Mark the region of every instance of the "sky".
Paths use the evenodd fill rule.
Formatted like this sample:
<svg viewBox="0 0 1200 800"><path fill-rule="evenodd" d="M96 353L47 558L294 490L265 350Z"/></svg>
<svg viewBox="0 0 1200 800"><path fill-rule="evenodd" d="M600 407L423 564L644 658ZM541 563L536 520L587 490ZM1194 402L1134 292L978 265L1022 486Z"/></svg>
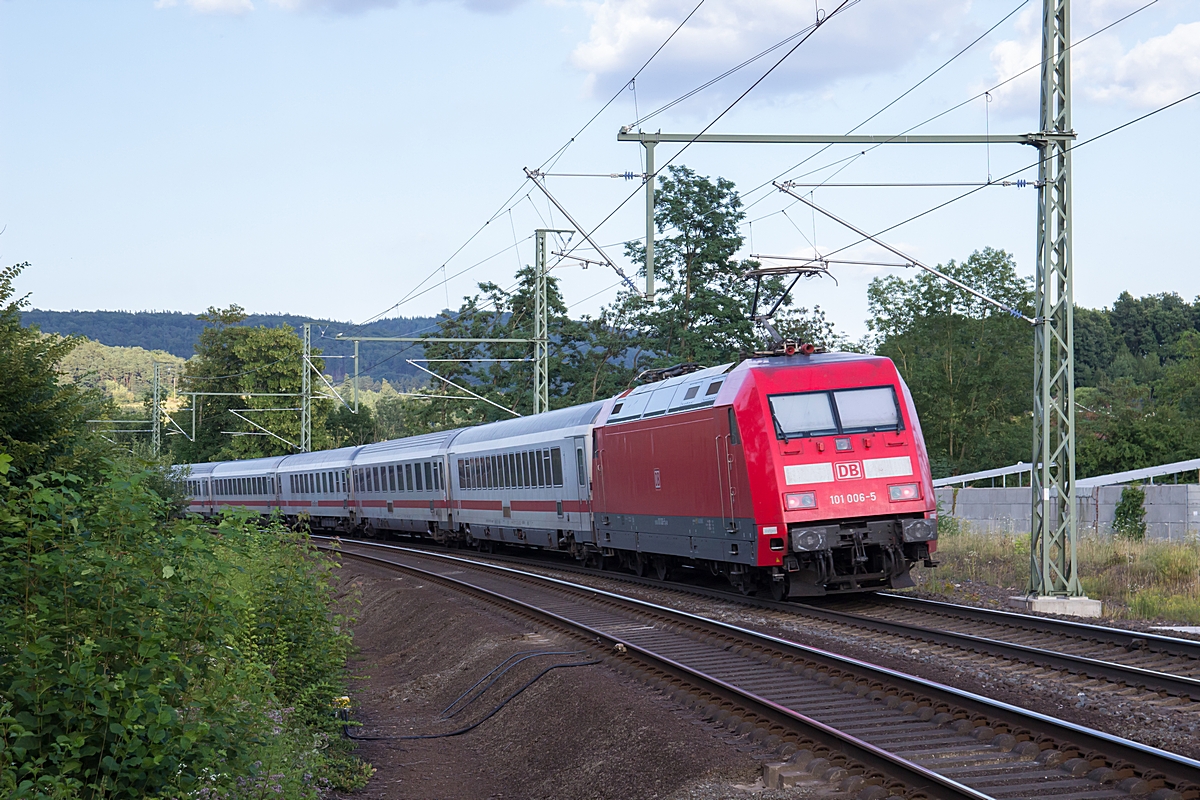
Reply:
<svg viewBox="0 0 1200 800"><path fill-rule="evenodd" d="M533 229L570 227L522 171L544 167L549 191L619 266L632 273L621 243L644 236L644 199L637 179L568 176L642 172L642 147L615 140L621 126L676 133L730 133L897 134L962 103L915 133L1026 133L1038 129L1038 70L994 87L1040 61L1040 4L1035 0L851 0L842 10L831 0L673 0L0 0L0 265L29 262L17 285L39 309L199 310L236 303L253 312L282 312L359 322L381 315L425 316L454 307L483 280L508 287L518 266L533 261ZM856 237L770 187L773 177L826 184L813 193L817 203L865 230L883 231L972 187L837 187L855 183L978 183L1008 175L1032 180L1036 151L1025 145L890 145L882 147L699 144L658 146L656 158L735 182L747 210L742 254L797 256L840 249ZM1200 296L1200 264L1190 237L1197 213L1199 97L1078 149L1073 166L1075 297L1084 307L1110 306L1121 291ZM1073 123L1081 142L1200 89L1200 0L1160 0L1072 49ZM1021 274L1033 274L1037 193L1031 188L992 186L885 234L884 240L924 263L939 264L990 245L1013 253ZM873 276L907 273L890 267L834 265L833 277L802 283L796 301L822 309L854 339L866 332L866 288ZM617 295L613 270L564 260L555 268L572 315L593 314ZM1074 0L1072 40L1078 41L1143 6L1149 0ZM650 114L830 14L827 22L658 114ZM897 259L872 244L842 252L843 258L894 263ZM646 65L646 61L695 8L693 15ZM948 66L912 88L965 48Z"/></svg>

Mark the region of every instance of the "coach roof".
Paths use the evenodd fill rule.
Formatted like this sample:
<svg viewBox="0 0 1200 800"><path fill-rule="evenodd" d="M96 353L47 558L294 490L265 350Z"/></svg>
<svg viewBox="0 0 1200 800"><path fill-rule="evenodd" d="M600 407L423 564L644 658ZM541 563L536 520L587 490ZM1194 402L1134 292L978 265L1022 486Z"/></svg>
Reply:
<svg viewBox="0 0 1200 800"><path fill-rule="evenodd" d="M533 415L495 422L463 430L454 440L455 446L512 438L567 429L571 429L592 424L607 400L601 400L586 404Z"/></svg>

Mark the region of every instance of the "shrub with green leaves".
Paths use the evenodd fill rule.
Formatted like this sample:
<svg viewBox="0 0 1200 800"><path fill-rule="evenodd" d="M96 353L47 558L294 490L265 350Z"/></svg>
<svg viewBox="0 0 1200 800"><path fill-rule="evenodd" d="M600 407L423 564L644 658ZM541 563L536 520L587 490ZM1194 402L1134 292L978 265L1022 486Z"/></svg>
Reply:
<svg viewBox="0 0 1200 800"><path fill-rule="evenodd" d="M1147 528L1145 520L1145 492L1140 486L1130 485L1124 487L1119 501L1115 509L1114 515L1113 530L1119 535L1126 538L1139 541L1144 540Z"/></svg>
<svg viewBox="0 0 1200 800"><path fill-rule="evenodd" d="M330 711L332 698L344 693L343 670L351 642L345 621L331 612L333 590L332 561L316 553L305 536L238 516L223 517L215 531L197 519L170 519L168 504L149 488L155 475L109 461L103 481L88 486L71 474L30 475L18 486L7 481L8 462L0 458L0 713L0 795L15 798L227 798L266 795L317 797L323 788L362 786L371 769L352 758Z"/></svg>

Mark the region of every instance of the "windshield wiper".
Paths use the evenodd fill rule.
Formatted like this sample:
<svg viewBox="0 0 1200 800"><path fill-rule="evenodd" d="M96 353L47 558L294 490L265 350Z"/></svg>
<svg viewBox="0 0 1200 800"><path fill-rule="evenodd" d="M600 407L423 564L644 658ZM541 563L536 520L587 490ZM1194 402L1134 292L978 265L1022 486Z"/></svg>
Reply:
<svg viewBox="0 0 1200 800"><path fill-rule="evenodd" d="M772 408L772 417L775 428L778 435L783 440L786 445L789 441L787 433L783 430Z"/></svg>

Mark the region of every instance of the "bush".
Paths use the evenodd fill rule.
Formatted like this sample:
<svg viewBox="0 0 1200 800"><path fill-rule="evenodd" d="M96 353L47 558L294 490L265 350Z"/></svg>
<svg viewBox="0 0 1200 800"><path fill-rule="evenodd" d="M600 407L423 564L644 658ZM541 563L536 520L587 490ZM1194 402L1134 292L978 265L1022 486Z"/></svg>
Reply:
<svg viewBox="0 0 1200 800"><path fill-rule="evenodd" d="M1145 500L1145 491L1138 486L1132 485L1124 487L1115 511L1113 529L1118 535L1133 540L1140 541L1145 538L1146 529L1144 504Z"/></svg>
<svg viewBox="0 0 1200 800"><path fill-rule="evenodd" d="M350 757L330 709L333 698L344 693L343 668L351 642L344 620L329 612L333 596L332 561L314 552L306 538L275 525L260 529L247 517L226 516L214 532L199 520L168 520L168 503L148 488L161 477L109 461L102 482L90 488L75 476L56 473L28 476L20 487L7 481L7 461L0 462L0 661L0 793L10 798L233 798L254 789L296 798L315 797L339 774L342 789L362 785L370 770Z"/></svg>

